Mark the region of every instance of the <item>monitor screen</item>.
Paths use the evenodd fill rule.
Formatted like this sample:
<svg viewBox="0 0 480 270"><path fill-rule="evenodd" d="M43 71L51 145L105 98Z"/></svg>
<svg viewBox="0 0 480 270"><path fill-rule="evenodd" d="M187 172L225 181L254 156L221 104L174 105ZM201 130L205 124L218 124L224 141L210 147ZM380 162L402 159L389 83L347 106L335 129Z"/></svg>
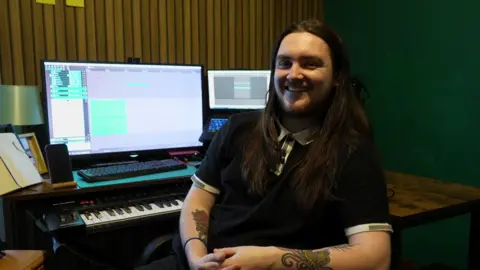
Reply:
<svg viewBox="0 0 480 270"><path fill-rule="evenodd" d="M225 109L229 110L242 109L262 109L265 107L266 95L268 90L271 70L208 70L209 105L210 109Z"/></svg>
<svg viewBox="0 0 480 270"><path fill-rule="evenodd" d="M203 122L202 89L202 66L176 65L155 65L116 63L45 62L42 63L45 92L44 97L50 144L63 143L67 144L70 155L90 155L120 152L135 152L145 150L159 150L202 146L198 139L202 132Z"/></svg>

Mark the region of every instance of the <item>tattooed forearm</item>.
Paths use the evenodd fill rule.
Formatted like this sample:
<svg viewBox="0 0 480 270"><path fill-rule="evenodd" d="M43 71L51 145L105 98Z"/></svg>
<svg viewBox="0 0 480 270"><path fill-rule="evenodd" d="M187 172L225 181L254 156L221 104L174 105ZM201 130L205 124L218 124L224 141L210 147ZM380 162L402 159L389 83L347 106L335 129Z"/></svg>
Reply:
<svg viewBox="0 0 480 270"><path fill-rule="evenodd" d="M346 251L353 245L344 244L342 245L334 246L314 251L315 250L300 250L279 248L287 253L282 255L281 260L283 266L287 268L299 269L314 270L331 270L333 269L327 266L331 262L330 254L331 250Z"/></svg>
<svg viewBox="0 0 480 270"><path fill-rule="evenodd" d="M287 268L301 269L310 270L331 270L332 268L326 266L330 261L330 251L326 249L317 251L305 250L281 249L287 251L284 255L283 253L281 260L283 265Z"/></svg>
<svg viewBox="0 0 480 270"><path fill-rule="evenodd" d="M209 219L208 214L203 210L199 210L197 209L192 212L193 219L195 220L196 230L199 234L199 238L201 238L205 243L207 242L208 228L208 223Z"/></svg>

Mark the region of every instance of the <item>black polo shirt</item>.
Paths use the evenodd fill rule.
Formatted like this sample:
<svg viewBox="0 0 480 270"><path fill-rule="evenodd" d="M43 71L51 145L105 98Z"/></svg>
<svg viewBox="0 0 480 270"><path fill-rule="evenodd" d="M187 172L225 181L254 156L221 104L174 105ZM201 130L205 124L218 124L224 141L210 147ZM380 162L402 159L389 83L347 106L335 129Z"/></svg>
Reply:
<svg viewBox="0 0 480 270"><path fill-rule="evenodd" d="M372 230L391 230L386 187L383 171L372 143L365 140L352 155L339 175L337 185L332 194L341 200L332 201L318 201L310 211L299 210L291 184L292 165L305 158L310 142L306 133L289 134L284 128L280 133L279 140L290 138L288 145L283 142L283 146L288 148L286 162L279 171L270 173L274 180L265 196L253 195L248 194L247 182L242 179L241 166L245 132L250 132L260 118L261 111L233 115L215 136L199 169L192 178L193 184L217 196L215 204L211 210L208 240L208 249L246 245L269 246L302 249L316 249L339 244L347 243L347 236L358 232Z"/></svg>

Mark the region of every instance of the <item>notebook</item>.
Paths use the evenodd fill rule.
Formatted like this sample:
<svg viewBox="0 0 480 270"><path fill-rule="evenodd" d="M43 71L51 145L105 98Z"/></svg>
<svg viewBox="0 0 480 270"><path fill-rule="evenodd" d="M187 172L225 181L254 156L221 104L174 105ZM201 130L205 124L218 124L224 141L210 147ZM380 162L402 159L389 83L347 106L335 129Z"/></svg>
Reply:
<svg viewBox="0 0 480 270"><path fill-rule="evenodd" d="M36 184L41 183L42 182L42 178L38 171L24 150L16 135L12 133L0 133L0 196L4 195L13 191Z"/></svg>

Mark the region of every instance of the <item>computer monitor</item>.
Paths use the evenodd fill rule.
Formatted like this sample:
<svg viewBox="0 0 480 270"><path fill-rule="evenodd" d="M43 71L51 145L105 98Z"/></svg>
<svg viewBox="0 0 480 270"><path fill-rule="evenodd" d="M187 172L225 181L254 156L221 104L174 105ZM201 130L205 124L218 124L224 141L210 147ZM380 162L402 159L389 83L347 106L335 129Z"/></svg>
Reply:
<svg viewBox="0 0 480 270"><path fill-rule="evenodd" d="M270 70L208 70L209 108L213 110L217 109L226 110L238 110L261 109L265 107L266 96L270 81Z"/></svg>
<svg viewBox="0 0 480 270"><path fill-rule="evenodd" d="M203 67L198 65L168 65L109 63L42 61L42 70L44 81L44 106L48 126L49 140L50 144L65 143L72 157L87 155L91 156L116 153L137 153L144 151L201 147L198 137L202 134L203 120L202 85Z"/></svg>

